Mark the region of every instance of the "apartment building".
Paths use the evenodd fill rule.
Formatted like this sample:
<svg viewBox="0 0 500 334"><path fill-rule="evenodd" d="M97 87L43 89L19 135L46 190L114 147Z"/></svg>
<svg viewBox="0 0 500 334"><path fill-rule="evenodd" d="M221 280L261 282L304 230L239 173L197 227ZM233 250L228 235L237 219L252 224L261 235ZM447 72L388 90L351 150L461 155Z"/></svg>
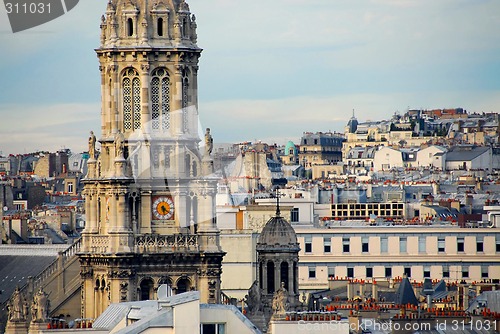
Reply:
<svg viewBox="0 0 500 334"><path fill-rule="evenodd" d="M500 229L492 228L461 228L454 226L359 226L351 222L350 226L334 227L330 229L320 228L295 228L300 245L299 284L301 289L328 289L328 279L334 277L346 277L360 279L388 279L407 276L412 280L421 281L427 278L455 281L478 282L484 280L498 280L500 276Z"/></svg>

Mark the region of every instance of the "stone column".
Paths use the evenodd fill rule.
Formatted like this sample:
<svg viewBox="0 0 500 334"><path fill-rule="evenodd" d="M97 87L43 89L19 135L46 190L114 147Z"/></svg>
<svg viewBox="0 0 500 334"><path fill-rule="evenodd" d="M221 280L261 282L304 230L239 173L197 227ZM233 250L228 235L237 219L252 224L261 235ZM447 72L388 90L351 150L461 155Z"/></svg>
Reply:
<svg viewBox="0 0 500 334"><path fill-rule="evenodd" d="M185 65L176 64L173 84L174 84L174 91L172 95L172 101L171 106L173 131L174 136L180 136L184 133L182 105L182 92L183 84L182 71ZM184 160L179 157L178 158L180 160Z"/></svg>
<svg viewBox="0 0 500 334"><path fill-rule="evenodd" d="M281 266L281 262L278 263L274 262L274 276L275 280L274 289L275 292L279 290L281 287L281 279L280 274Z"/></svg>
<svg viewBox="0 0 500 334"><path fill-rule="evenodd" d="M88 232L93 233L98 233L98 199L97 190L92 190L90 196L90 213L89 211L90 226L91 230Z"/></svg>
<svg viewBox="0 0 500 334"><path fill-rule="evenodd" d="M149 191L145 191L141 193L141 208L140 212L141 220L140 218L141 225L139 226L139 230L141 234L149 234L152 232L151 227L151 221L152 217L151 208L152 203L151 202L151 192Z"/></svg>
<svg viewBox="0 0 500 334"><path fill-rule="evenodd" d="M127 224L126 213L126 190L122 189L124 190L118 190L117 195L117 204L116 208L117 224L117 231L120 232L130 232L130 227L128 223Z"/></svg>
<svg viewBox="0 0 500 334"><path fill-rule="evenodd" d="M187 211L187 196L188 194L184 191L176 191L174 194L174 201L175 209L174 213L175 217L175 221L179 224L175 227L181 228L182 227L187 227L189 217Z"/></svg>
<svg viewBox="0 0 500 334"><path fill-rule="evenodd" d="M267 267L267 262L263 262L262 267L262 272L263 270L262 277L263 282L262 286L262 290L263 288L265 294L269 293L268 292L268 284Z"/></svg>
<svg viewBox="0 0 500 334"><path fill-rule="evenodd" d="M110 131L106 131L107 136L109 137L116 133L119 127L118 99L120 95L118 92L120 91L120 83L118 69L118 65L109 65L109 77L111 81L109 96L109 112L111 119L111 127Z"/></svg>
<svg viewBox="0 0 500 334"><path fill-rule="evenodd" d="M144 134L148 134L150 129L150 122L151 118L149 108L149 93L150 77L149 73L150 69L150 64L141 64L141 83L142 87L141 94L141 121L142 131ZM144 28L147 29L147 27Z"/></svg>
<svg viewBox="0 0 500 334"><path fill-rule="evenodd" d="M295 295L294 284L293 265L293 261L287 261L288 265L288 285L286 288L288 291L290 295Z"/></svg>
<svg viewBox="0 0 500 334"><path fill-rule="evenodd" d="M111 191L110 196L106 198L108 207L106 208L109 220L108 219L108 224L109 228L108 232L112 233L116 231L118 227L117 224L117 200L116 195L114 191Z"/></svg>
<svg viewBox="0 0 500 334"><path fill-rule="evenodd" d="M190 132L193 136L197 136L198 130L198 96L197 92L198 90L197 77L199 66L193 65L191 68L192 74L189 89L189 94L191 101L189 110L191 111L190 120Z"/></svg>
<svg viewBox="0 0 500 334"><path fill-rule="evenodd" d="M106 136L108 129L110 125L110 109L108 103L108 97L109 95L107 91L107 67L100 64L99 69L101 76L101 130L102 136Z"/></svg>

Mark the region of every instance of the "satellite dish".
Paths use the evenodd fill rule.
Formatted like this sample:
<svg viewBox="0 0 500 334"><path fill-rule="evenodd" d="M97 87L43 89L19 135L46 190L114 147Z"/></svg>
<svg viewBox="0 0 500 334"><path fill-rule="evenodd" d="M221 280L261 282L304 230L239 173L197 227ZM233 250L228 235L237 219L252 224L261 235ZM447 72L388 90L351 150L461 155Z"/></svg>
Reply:
<svg viewBox="0 0 500 334"><path fill-rule="evenodd" d="M3 209L4 212L8 211L8 207L6 206L4 206Z"/></svg>
<svg viewBox="0 0 500 334"><path fill-rule="evenodd" d="M172 295L172 291L171 287L167 284L161 284L158 288L157 292L158 300L163 301L167 300L168 297Z"/></svg>

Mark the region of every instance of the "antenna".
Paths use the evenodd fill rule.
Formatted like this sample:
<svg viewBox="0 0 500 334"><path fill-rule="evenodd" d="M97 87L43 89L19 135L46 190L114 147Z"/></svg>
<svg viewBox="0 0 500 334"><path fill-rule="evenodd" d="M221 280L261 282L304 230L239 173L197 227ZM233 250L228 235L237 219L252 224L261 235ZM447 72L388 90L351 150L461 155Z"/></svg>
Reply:
<svg viewBox="0 0 500 334"><path fill-rule="evenodd" d="M275 190L276 192L275 197L276 195L276 217L280 217L281 214L279 204L279 199L282 194L280 194L279 189L280 189L279 186L276 186Z"/></svg>

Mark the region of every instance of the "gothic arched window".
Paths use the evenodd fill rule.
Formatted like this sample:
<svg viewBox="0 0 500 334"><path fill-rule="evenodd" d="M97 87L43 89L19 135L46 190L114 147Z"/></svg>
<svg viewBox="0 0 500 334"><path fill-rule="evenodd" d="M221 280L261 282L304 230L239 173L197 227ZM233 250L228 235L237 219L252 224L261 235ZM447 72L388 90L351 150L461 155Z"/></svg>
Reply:
<svg viewBox="0 0 500 334"><path fill-rule="evenodd" d="M138 72L134 68L130 68L124 71L123 78L123 126L125 131L132 131L141 128L141 85Z"/></svg>
<svg viewBox="0 0 500 334"><path fill-rule="evenodd" d="M170 79L167 70L163 68L157 68L152 75L151 87L152 129L155 130L166 130L170 128Z"/></svg>

